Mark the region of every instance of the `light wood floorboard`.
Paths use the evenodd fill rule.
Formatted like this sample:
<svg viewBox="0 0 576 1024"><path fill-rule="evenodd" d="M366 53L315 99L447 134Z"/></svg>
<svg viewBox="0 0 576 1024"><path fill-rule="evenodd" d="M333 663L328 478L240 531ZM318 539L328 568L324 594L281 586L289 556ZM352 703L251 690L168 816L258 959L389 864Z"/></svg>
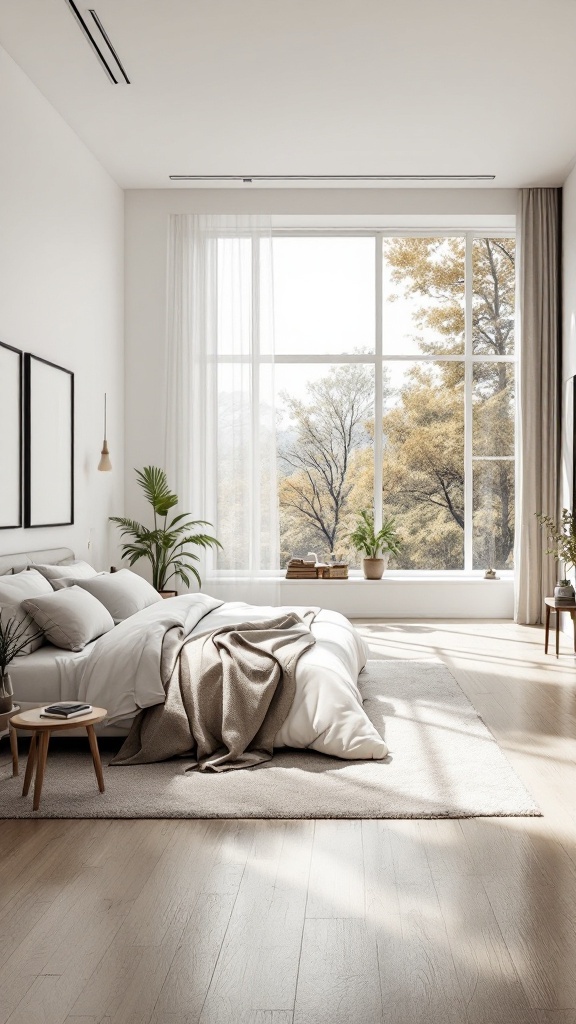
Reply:
<svg viewBox="0 0 576 1024"><path fill-rule="evenodd" d="M440 657L453 672L540 806L544 817L401 821L13 821L0 824L0 1024L384 1024L576 1024L576 661L564 636L559 659L543 654L543 630L504 622L367 622L359 624L378 660ZM9 762L9 744L1 745L0 762Z"/></svg>

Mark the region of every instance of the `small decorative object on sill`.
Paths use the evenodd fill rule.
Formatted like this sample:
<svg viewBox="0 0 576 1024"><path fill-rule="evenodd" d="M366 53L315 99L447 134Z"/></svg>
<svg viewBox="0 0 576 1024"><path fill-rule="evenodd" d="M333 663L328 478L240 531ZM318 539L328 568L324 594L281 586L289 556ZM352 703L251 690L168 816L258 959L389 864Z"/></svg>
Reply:
<svg viewBox="0 0 576 1024"><path fill-rule="evenodd" d="M177 590L164 590L162 591L158 591L159 595L164 599L172 598L178 596Z"/></svg>
<svg viewBox="0 0 576 1024"><path fill-rule="evenodd" d="M348 579L348 564L345 562L332 562L328 565L324 566L323 577L326 579Z"/></svg>
<svg viewBox="0 0 576 1024"><path fill-rule="evenodd" d="M575 603L575 592L573 587L569 580L562 580L555 586L554 593L554 597L557 602L561 602L563 601L569 604Z"/></svg>
<svg viewBox="0 0 576 1024"><path fill-rule="evenodd" d="M489 580L495 580L499 578L493 568L487 568L484 574L484 579Z"/></svg>

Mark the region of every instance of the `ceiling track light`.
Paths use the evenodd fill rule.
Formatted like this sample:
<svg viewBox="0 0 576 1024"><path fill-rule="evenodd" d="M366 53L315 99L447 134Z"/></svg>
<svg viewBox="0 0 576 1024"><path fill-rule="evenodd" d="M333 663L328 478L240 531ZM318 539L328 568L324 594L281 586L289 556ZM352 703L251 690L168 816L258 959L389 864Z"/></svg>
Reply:
<svg viewBox="0 0 576 1024"><path fill-rule="evenodd" d="M113 57L126 83L127 84L131 84L126 72L118 55L97 13L94 9L89 9L89 12Z"/></svg>
<svg viewBox="0 0 576 1024"><path fill-rule="evenodd" d="M65 0L103 67L106 73L113 84L119 84L119 79L110 64L109 60L98 44L81 14L74 0ZM106 45L126 84L131 84L124 68L112 43L97 14L94 10L90 9L89 11L96 26Z"/></svg>
<svg viewBox="0 0 576 1024"><path fill-rule="evenodd" d="M261 182L363 182L412 181L491 181L495 179L495 174L471 175L457 175L404 174L360 175L211 175L171 174L168 178L173 181L225 181L246 183Z"/></svg>

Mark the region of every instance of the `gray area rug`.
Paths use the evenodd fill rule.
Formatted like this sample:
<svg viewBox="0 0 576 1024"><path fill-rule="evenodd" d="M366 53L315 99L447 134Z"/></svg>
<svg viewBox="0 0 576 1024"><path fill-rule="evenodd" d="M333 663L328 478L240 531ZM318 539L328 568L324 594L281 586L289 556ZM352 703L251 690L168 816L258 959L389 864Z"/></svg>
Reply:
<svg viewBox="0 0 576 1024"><path fill-rule="evenodd" d="M438 660L419 661L371 661L359 680L366 712L388 743L390 754L384 761L343 761L312 752L289 750L277 753L273 760L255 768L220 774L185 773L184 761L126 767L104 767L106 792L98 794L90 754L59 748L49 752L40 811L32 812L32 796L21 798L24 764L19 778L12 779L9 759L0 768L0 818L424 818L540 815L540 810L448 669Z"/></svg>

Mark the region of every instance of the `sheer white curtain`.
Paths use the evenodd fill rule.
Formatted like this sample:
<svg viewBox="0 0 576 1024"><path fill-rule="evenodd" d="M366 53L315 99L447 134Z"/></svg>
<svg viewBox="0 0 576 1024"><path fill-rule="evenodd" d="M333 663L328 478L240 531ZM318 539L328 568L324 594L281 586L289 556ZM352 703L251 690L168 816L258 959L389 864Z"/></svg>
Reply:
<svg viewBox="0 0 576 1024"><path fill-rule="evenodd" d="M247 598L250 579L279 568L274 385L274 353L271 225L268 218L248 216L180 215L170 217L167 294L166 466L170 483L178 493L181 509L210 522L224 549L215 555L207 551L199 568L203 580L214 575L245 579Z"/></svg>

